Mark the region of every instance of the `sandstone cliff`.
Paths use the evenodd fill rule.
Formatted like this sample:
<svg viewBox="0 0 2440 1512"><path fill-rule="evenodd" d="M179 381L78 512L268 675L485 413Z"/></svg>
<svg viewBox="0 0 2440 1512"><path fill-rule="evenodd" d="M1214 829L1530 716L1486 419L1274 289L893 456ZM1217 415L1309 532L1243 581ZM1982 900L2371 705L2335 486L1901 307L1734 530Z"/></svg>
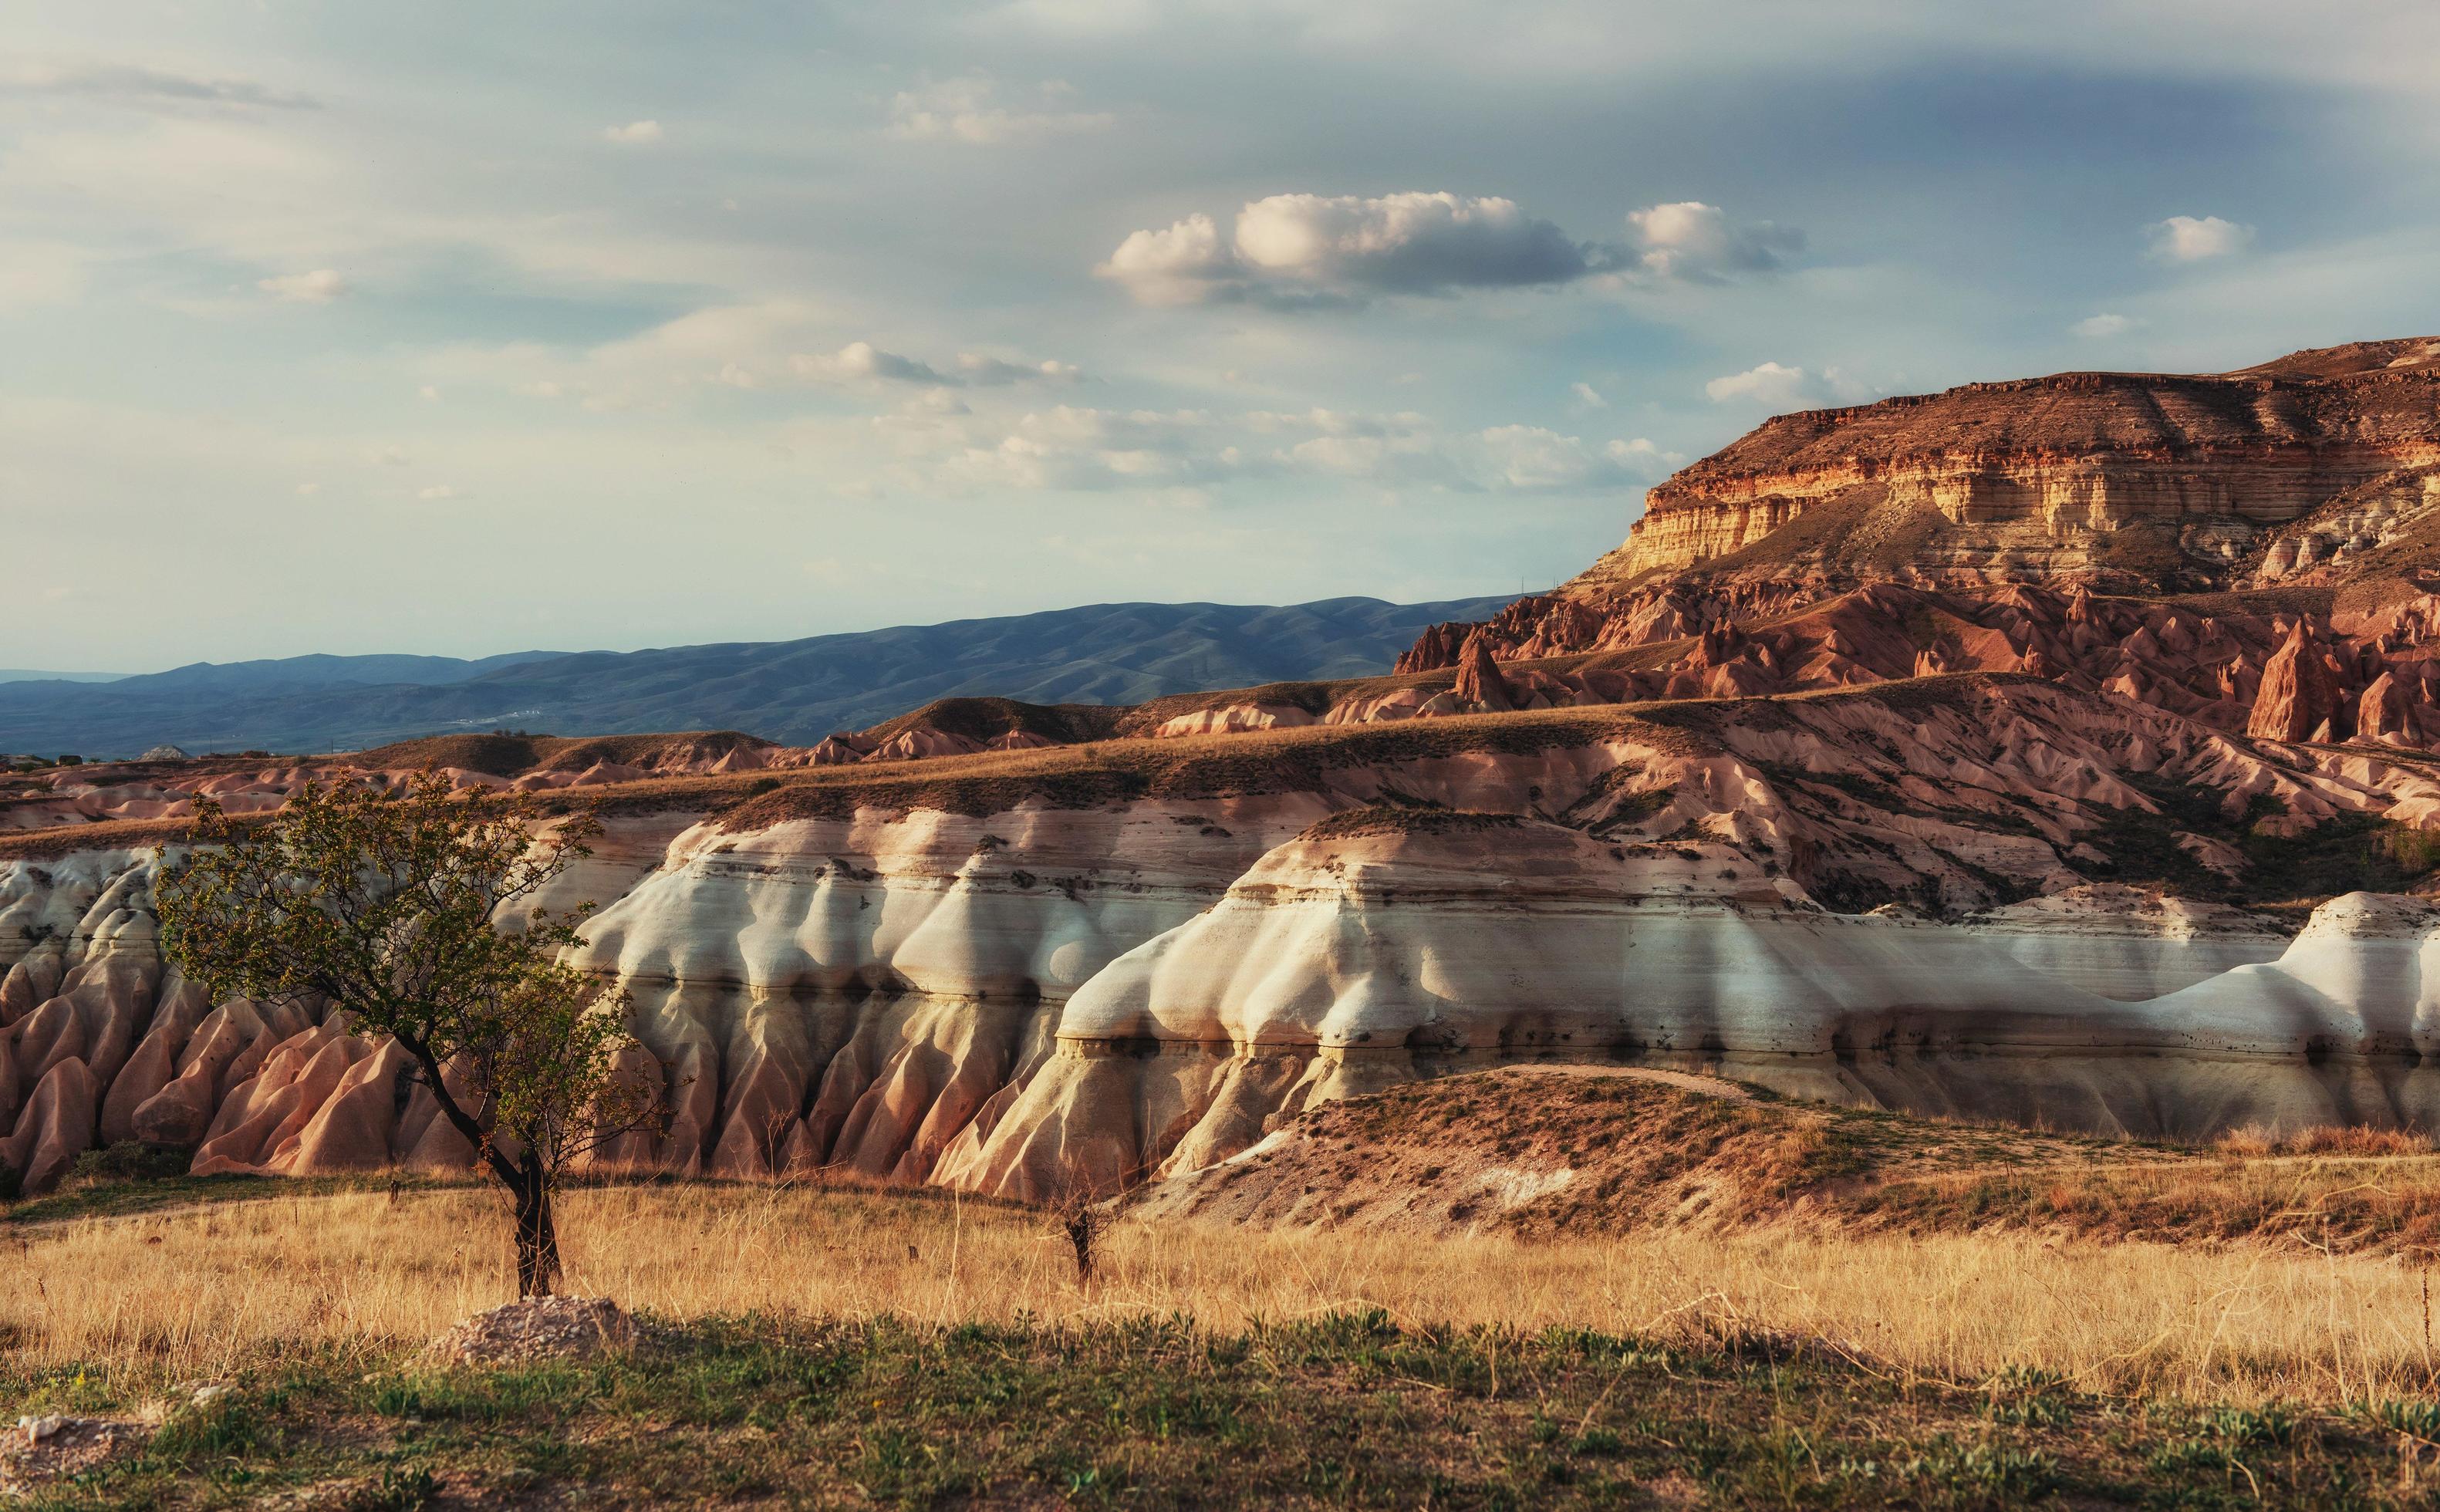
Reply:
<svg viewBox="0 0 2440 1512"><path fill-rule="evenodd" d="M1625 546L1570 585L1570 597L1592 597L1699 567L1723 569L1741 552L1818 508L1841 508L1840 540L1818 548L1822 570L1877 576L1899 570L1957 582L2087 577L2113 586L2201 584L2248 555L2264 531L2396 470L2440 463L2440 339L2416 338L2308 351L2234 373L2196 376L2084 372L1967 387L1860 406L1783 415L1652 489Z"/></svg>
<svg viewBox="0 0 2440 1512"><path fill-rule="evenodd" d="M2292 740L2361 738L2414 746L2439 734L2422 715L2440 570L2440 340L2420 338L2323 349L2227 375L2067 374L1778 418L1653 490L1624 546L1555 591L1516 601L1487 622L1433 626L1398 663L1410 675L1461 666L1469 684L1523 661L1547 674L1633 673L1639 696L1786 693L1943 671L2016 669L2173 710L2221 728Z"/></svg>

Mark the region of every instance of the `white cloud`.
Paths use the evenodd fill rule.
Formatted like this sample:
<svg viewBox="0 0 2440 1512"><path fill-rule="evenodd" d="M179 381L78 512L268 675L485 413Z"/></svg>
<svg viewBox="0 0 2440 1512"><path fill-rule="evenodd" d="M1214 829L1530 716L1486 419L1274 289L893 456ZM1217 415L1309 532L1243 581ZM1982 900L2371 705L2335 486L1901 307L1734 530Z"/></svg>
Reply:
<svg viewBox="0 0 2440 1512"><path fill-rule="evenodd" d="M2198 218L2179 214L2145 227L2151 242L2148 255L2161 261L2187 263L2235 254L2246 249L2253 240L2253 228L2214 216Z"/></svg>
<svg viewBox="0 0 2440 1512"><path fill-rule="evenodd" d="M1480 448L1481 461L1494 483L1513 489L1527 490L1579 486L1594 480L1606 471L1606 458L1578 439L1537 426L1513 424L1483 429L1474 439Z"/></svg>
<svg viewBox="0 0 2440 1512"><path fill-rule="evenodd" d="M1630 440L1612 440L1604 447L1604 454L1613 466L1640 477L1658 477L1683 465L1685 459L1682 453L1663 450L1646 437Z"/></svg>
<svg viewBox="0 0 2440 1512"><path fill-rule="evenodd" d="M1207 214L1196 212L1162 230L1137 230L1127 237L1105 262L1095 268L1096 275L1123 282L1140 302L1158 304L1189 303L1211 297L1237 269L1233 255L1223 243L1215 222Z"/></svg>
<svg viewBox="0 0 2440 1512"><path fill-rule="evenodd" d="M645 145L661 141L666 134L656 119L640 119L624 124L604 128L602 135L604 140L619 145Z"/></svg>
<svg viewBox="0 0 2440 1512"><path fill-rule="evenodd" d="M1013 352L962 352L952 365L885 348L870 338L844 341L837 312L801 300L782 299L699 308L630 336L573 353L537 342L451 349L418 376L447 383L475 384L539 399L575 398L593 410L665 407L686 390L706 388L779 389L812 385L872 388L897 384L943 388L1006 388L1079 383L1084 376L1074 365L1055 360L1023 358Z"/></svg>
<svg viewBox="0 0 2440 1512"><path fill-rule="evenodd" d="M869 342L860 340L850 343L832 354L796 354L789 360L796 374L808 378L840 380L884 380L938 385L948 381L933 368L919 360L878 349Z"/></svg>
<svg viewBox="0 0 2440 1512"><path fill-rule="evenodd" d="M1580 409L1588 411L1606 409L1609 407L1608 400L1588 383L1579 382L1573 384L1570 390Z"/></svg>
<svg viewBox="0 0 2440 1512"><path fill-rule="evenodd" d="M1095 272L1125 285L1141 303L1175 304L1251 299L1283 306L1355 302L1376 295L1442 294L1467 288L1552 285L1596 275L1628 283L1668 280L1717 283L1735 276L1774 273L1805 243L1802 230L1767 222L1734 223L1717 207L1693 201L1654 206L1628 215L1629 243L1574 241L1552 222L1531 218L1506 198L1413 192L1368 198L1283 193L1247 204L1226 230L1210 213L1194 212L1163 228L1137 230Z"/></svg>
<svg viewBox="0 0 2440 1512"><path fill-rule="evenodd" d="M2070 327L2071 333L2078 337L2090 339L2105 339L2120 335L2131 329L2137 322L2126 315L2108 312L2103 312L2077 321Z"/></svg>
<svg viewBox="0 0 2440 1512"><path fill-rule="evenodd" d="M434 501L454 499L463 496L461 489L452 483L440 483L419 489L417 497L422 500Z"/></svg>
<svg viewBox="0 0 2440 1512"><path fill-rule="evenodd" d="M1740 373L1713 379L1705 385L1705 392L1713 403L1755 403L1779 411L1803 407L1815 398L1816 387L1804 369L1767 362Z"/></svg>
<svg viewBox="0 0 2440 1512"><path fill-rule="evenodd" d="M379 465L393 467L404 467L411 464L411 458L396 446L385 446L377 449L370 454L369 459Z"/></svg>
<svg viewBox="0 0 2440 1512"><path fill-rule="evenodd" d="M1732 275L1768 273L1784 267L1785 257L1803 250L1805 237L1800 229L1768 222L1734 224L1720 207L1695 200L1659 205L1632 212L1627 218L1642 271L1657 279L1715 283Z"/></svg>
<svg viewBox="0 0 2440 1512"><path fill-rule="evenodd" d="M1061 405L1005 423L903 413L873 422L909 461L931 461L939 484L1034 490L1206 489L1258 477L1340 479L1447 492L1525 493L1622 487L1660 476L1669 460L1649 440L1596 441L1525 423L1450 431L1419 413L1364 414L1321 409L1229 414L1201 410L1114 410Z"/></svg>
<svg viewBox="0 0 2440 1512"><path fill-rule="evenodd" d="M297 496L310 497L319 494L322 485L316 481L307 481L296 484L295 491Z"/></svg>
<svg viewBox="0 0 2440 1512"><path fill-rule="evenodd" d="M820 309L797 300L775 300L756 303L707 306L675 317L637 335L592 350L589 365L601 370L604 378L656 380L681 384L717 381L731 369L758 376L780 376L790 369L790 352L827 323Z"/></svg>
<svg viewBox="0 0 2440 1512"><path fill-rule="evenodd" d="M1077 366L1045 359L1037 363L1013 362L980 353L963 352L958 358L958 374L966 383L980 387L991 387L1029 382L1065 384L1080 382L1082 375Z"/></svg>
<svg viewBox="0 0 2440 1512"><path fill-rule="evenodd" d="M320 303L332 301L351 292L346 280L333 269L322 268L306 272L266 278L258 281L258 287L280 299L295 302Z"/></svg>
<svg viewBox="0 0 2440 1512"><path fill-rule="evenodd" d="M952 390L942 386L924 389L902 402L900 408L902 414L920 416L965 415L972 413L971 407Z"/></svg>
<svg viewBox="0 0 2440 1512"><path fill-rule="evenodd" d="M1028 364L973 352L960 353L954 373L945 373L919 359L877 349L869 341L855 341L830 355L797 355L791 359L794 370L801 377L836 380L875 380L914 383L942 387L956 386L1000 387L1023 383L1072 383L1081 380L1080 370L1072 365L1048 360Z"/></svg>
<svg viewBox="0 0 2440 1512"><path fill-rule="evenodd" d="M1123 284L1142 303L1171 304L1251 298L1283 304L1343 302L1383 294L1432 294L1475 287L1513 287L1560 283L1583 277L1604 261L1600 249L1578 244L1552 223L1526 216L1513 200L1408 191L1372 198L1283 193L1249 203L1240 210L1228 238L1209 214L1193 213L1165 228L1132 232L1095 272Z"/></svg>
<svg viewBox="0 0 2440 1512"><path fill-rule="evenodd" d="M219 106L312 109L317 104L311 97L275 89L249 80L188 76L137 65L91 63L26 65L0 75L0 93L84 97L143 106Z"/></svg>
<svg viewBox="0 0 2440 1512"><path fill-rule="evenodd" d="M441 391L437 386L425 385L419 387L419 396L426 402L438 402L441 397Z"/></svg>
<svg viewBox="0 0 2440 1512"><path fill-rule="evenodd" d="M995 81L977 76L938 81L892 97L888 135L904 140L958 142L969 145L998 145L1017 140L1103 130L1116 123L1113 114L1050 108L1068 92L1061 85L1041 85L1039 104L1012 107L996 102Z"/></svg>

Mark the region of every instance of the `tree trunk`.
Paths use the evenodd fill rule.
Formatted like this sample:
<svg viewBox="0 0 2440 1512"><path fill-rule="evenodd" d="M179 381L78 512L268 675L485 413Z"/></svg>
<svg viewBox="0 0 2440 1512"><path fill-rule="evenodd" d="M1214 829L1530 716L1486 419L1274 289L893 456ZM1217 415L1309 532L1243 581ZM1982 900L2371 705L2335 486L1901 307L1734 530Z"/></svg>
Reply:
<svg viewBox="0 0 2440 1512"><path fill-rule="evenodd" d="M521 1171L511 1189L514 1210L516 1262L520 1300L552 1295L562 1276L547 1181L540 1171Z"/></svg>

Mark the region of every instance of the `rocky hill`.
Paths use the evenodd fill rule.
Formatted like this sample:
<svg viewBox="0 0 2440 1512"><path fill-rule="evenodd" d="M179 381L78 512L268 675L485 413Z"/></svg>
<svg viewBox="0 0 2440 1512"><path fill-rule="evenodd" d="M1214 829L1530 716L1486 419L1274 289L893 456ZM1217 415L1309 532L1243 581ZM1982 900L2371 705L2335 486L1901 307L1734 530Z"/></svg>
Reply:
<svg viewBox="0 0 2440 1512"><path fill-rule="evenodd" d="M2202 375L2073 372L1780 416L1652 489L1625 545L1568 586L1569 597L1591 600L1695 569L1713 579L1807 570L1852 581L1901 574L1945 585L2078 580L2119 590L2228 586L2274 527L2297 520L2351 491L2440 464L2440 338L2407 338L2307 351L2234 373ZM1794 522L1826 508L1839 522L1754 551Z"/></svg>
<svg viewBox="0 0 2440 1512"><path fill-rule="evenodd" d="M2102 1132L2200 1137L2237 1127L2440 1126L2440 1043L2424 1006L2440 988L2440 596L2429 592L2433 342L2334 349L2211 379L2073 375L1779 422L1664 486L1626 551L1662 552L1672 513L1732 520L1738 496L1780 498L1781 524L1694 562L1623 569L1617 558L1555 592L1430 629L1391 675L1280 681L1118 704L952 696L807 745L730 730L588 739L457 735L309 763L227 758L46 768L0 785L0 1161L41 1187L99 1141L179 1149L196 1171L284 1173L466 1163L391 1047L353 1035L342 1005L206 1001L154 948L149 878L201 797L268 813L306 780L372 783L422 768L605 816L605 843L552 903L598 902L576 963L631 995L638 1073L665 1076L673 1116L605 1157L630 1169L770 1178L832 1169L1028 1199L1187 1177L1240 1157L1312 1107L1403 1083L1523 1062L1589 1062L1749 1082L1819 1101ZM2028 505L1989 478L2037 481Z"/></svg>
<svg viewBox="0 0 2440 1512"><path fill-rule="evenodd" d="M628 989L643 1051L672 1089L673 1119L607 1157L637 1168L761 1178L826 1168L1029 1198L1189 1171L1245 1150L1274 1119L1351 1092L1511 1061L1598 1059L1733 1076L1840 1102L2186 1136L2244 1125L2440 1123L2440 1077L2417 1011L2440 909L2347 890L2419 886L2440 857L2440 772L2388 749L2259 745L2157 708L2023 675L1903 679L1839 693L1475 713L1112 739L803 765L805 753L730 734L576 743L458 738L314 770L213 764L66 774L82 794L121 803L0 840L0 1162L41 1188L96 1143L133 1140L184 1151L196 1171L301 1173L463 1163L394 1048L352 1034L342 1005L208 1001L158 956L150 896L153 853L197 791L260 812L307 777L363 781L394 763L599 806L609 833L552 904L601 903L578 963Z"/></svg>
<svg viewBox="0 0 2440 1512"><path fill-rule="evenodd" d="M1519 600L1487 621L1435 625L1397 664L1408 673L1631 651L1673 693L1792 692L1943 670L2019 670L2157 704L2220 727L2292 738L2425 740L2426 624L2440 567L2440 339L2413 338L2321 350L2220 376L2072 373L1780 417L1654 488L1624 546L1552 593ZM2065 643L2028 630L2064 606L2072 626Z"/></svg>

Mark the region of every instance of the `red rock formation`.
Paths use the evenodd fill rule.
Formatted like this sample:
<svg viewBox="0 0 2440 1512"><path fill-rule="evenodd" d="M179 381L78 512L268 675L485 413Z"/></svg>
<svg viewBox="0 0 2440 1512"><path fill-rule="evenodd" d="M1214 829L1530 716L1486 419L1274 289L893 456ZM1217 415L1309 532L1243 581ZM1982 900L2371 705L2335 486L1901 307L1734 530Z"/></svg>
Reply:
<svg viewBox="0 0 2440 1512"><path fill-rule="evenodd" d="M2137 580L2161 568L2113 557L2108 538L2126 529L2163 521L2173 532L2202 513L2258 523L2288 521L2409 462L2430 462L2440 446L2440 341L2413 338L2306 352L2235 373L2190 376L2086 372L1965 387L1854 407L1783 415L1653 488L1627 543L1596 572L1615 584L1653 571L1680 571L1752 546L1814 509L1836 506L1906 534L1921 567L1963 564L2010 576L2054 577L2068 567ZM1873 557L1875 542L1849 542L1846 560ZM2180 542L2209 561L2213 542Z"/></svg>
<svg viewBox="0 0 2440 1512"><path fill-rule="evenodd" d="M1454 665L1462 647L1477 626L1472 622L1449 621L1431 624L1422 633L1413 646L1397 659L1393 671L1400 675L1431 671Z"/></svg>
<svg viewBox="0 0 2440 1512"><path fill-rule="evenodd" d="M1460 699L1491 711L1505 711L1516 708L1515 696L1493 657L1488 639L1480 629L1468 636L1459 654L1458 674L1452 690Z"/></svg>
<svg viewBox="0 0 2440 1512"><path fill-rule="evenodd" d="M14 1131L0 1148L0 1160L18 1174L22 1190L29 1194L46 1191L55 1185L78 1156L93 1145L102 1085L82 1060L72 1057L59 1061L40 1081L18 1119Z"/></svg>
<svg viewBox="0 0 2440 1512"><path fill-rule="evenodd" d="M1706 637L1650 694L1730 687L1723 625L1789 627L1797 636L1732 682L1739 691L1793 691L1944 672L2020 669L2130 697L2232 730L2248 729L2266 664L2306 607L2332 661L2305 691L2320 718L2294 738L2350 736L2363 690L2386 673L2418 686L2440 637L2440 561L2427 561L2440 518L2440 339L2415 338L2329 349L2224 375L2068 374L1777 419L1656 488L1627 545L1556 590L1518 600L1480 626L1437 625L1399 663L1403 673L1446 668L1478 632L1498 661L1630 650ZM2162 596L2274 581L2310 583L2338 599L2239 598L2207 614ZM2263 717L2283 729L2295 722L2284 705ZM1906 621L1903 649L1886 633Z"/></svg>
<svg viewBox="0 0 2440 1512"><path fill-rule="evenodd" d="M2305 625L2299 622L2265 668L2258 696L2247 726L2248 735L2289 743L2312 738L2339 705L2339 691L2321 647L2310 639Z"/></svg>
<svg viewBox="0 0 2440 1512"><path fill-rule="evenodd" d="M2358 698L2355 716L2355 738L2403 746L2414 746L2422 743L2421 721L2417 715L2415 700L2409 684L2402 682L2386 668L2373 679Z"/></svg>
<svg viewBox="0 0 2440 1512"><path fill-rule="evenodd" d="M939 756L974 753L984 748L980 741L926 725L917 725L905 729L880 744L866 759L876 762L926 759Z"/></svg>

